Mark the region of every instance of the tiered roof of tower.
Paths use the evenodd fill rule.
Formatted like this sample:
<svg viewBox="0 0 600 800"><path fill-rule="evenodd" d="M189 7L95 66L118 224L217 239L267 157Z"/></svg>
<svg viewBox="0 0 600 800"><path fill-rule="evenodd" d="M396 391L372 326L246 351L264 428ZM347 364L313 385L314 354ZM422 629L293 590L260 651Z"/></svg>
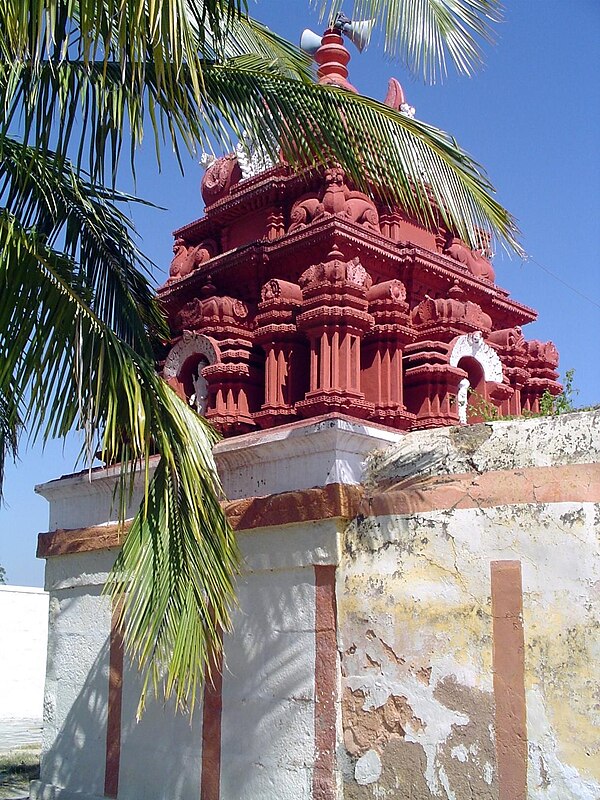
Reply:
<svg viewBox="0 0 600 800"><path fill-rule="evenodd" d="M173 339L162 371L171 384L227 436L335 412L401 429L420 428L476 421L495 407L502 416L538 411L540 398L546 390L556 395L558 354L552 342L526 341L520 327L536 318L535 311L510 299L507 291L496 285L494 270L485 253L473 250L447 230L425 226L398 207L390 207L352 188L339 166L297 174L285 162L274 164L250 144L242 143L236 152L211 162L201 183L206 216L177 230L169 278L158 294L168 313ZM335 83L353 91L346 67L349 56L338 31L329 29L316 56L320 82ZM412 114L398 83L392 80L386 102Z"/></svg>

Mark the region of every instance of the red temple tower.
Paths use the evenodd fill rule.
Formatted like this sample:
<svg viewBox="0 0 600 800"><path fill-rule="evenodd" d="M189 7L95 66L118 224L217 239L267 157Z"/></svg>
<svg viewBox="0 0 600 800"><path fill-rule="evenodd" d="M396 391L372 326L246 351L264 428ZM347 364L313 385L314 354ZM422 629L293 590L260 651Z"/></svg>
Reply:
<svg viewBox="0 0 600 800"><path fill-rule="evenodd" d="M206 216L177 230L169 279L159 291L174 335L163 369L166 379L226 436L335 412L405 430L464 423L481 419L482 409L497 408L501 416L537 412L543 392L558 393L558 354L552 342L526 341L520 327L536 318L535 311L513 300L495 282L494 270L484 252L472 250L449 230L424 226L399 207L391 207L352 188L339 166L297 174L284 162L274 164L250 143L240 143L235 153L211 161L201 184ZM347 80L349 55L337 30L329 29L316 55L320 81L356 91ZM398 83L392 80L387 101L404 113L413 114Z"/></svg>

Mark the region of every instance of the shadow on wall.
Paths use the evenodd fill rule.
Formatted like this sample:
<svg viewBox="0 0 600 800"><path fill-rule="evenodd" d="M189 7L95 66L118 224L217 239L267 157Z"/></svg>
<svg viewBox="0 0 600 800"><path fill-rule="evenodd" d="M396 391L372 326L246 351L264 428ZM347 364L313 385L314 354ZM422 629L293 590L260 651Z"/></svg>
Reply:
<svg viewBox="0 0 600 800"><path fill-rule="evenodd" d="M314 754L315 583L313 567L295 569L254 573L239 581L239 610L234 617L235 635L225 639L226 662L223 680L224 707L223 712L221 785L226 797L274 797L274 787L280 796L309 797Z"/></svg>
<svg viewBox="0 0 600 800"><path fill-rule="evenodd" d="M239 607L235 615L235 636L225 638L226 660L223 679L224 699L221 747L221 785L226 796L254 797L273 796L273 785L280 796L308 797L314 758L314 681L315 650L314 569L306 568L249 574L239 581ZM52 637L48 657L48 676L45 705L45 738L49 746L42 754L41 783L89 796L104 797L109 676L109 640L99 632L93 645L97 655L90 653L90 630L85 630L77 613L81 601L98 599L88 587L81 587L60 601L61 637ZM141 681L136 670L126 669L124 676L119 781L119 798L126 800L168 800L199 796L202 762L202 707L197 707L192 718L159 701L149 702L141 721L135 721ZM34 781L32 797L39 797Z"/></svg>
<svg viewBox="0 0 600 800"><path fill-rule="evenodd" d="M107 637L84 679L82 688L73 701L64 721L48 749L42 752L40 776L42 782L56 786L67 788L71 791L103 796L104 792L108 682L109 644ZM55 715L60 711L59 704L70 701L63 696L68 693L70 680L77 678L66 673L55 679L54 691L50 693L48 685L44 708L45 737L53 732ZM54 655L49 651L49 659Z"/></svg>

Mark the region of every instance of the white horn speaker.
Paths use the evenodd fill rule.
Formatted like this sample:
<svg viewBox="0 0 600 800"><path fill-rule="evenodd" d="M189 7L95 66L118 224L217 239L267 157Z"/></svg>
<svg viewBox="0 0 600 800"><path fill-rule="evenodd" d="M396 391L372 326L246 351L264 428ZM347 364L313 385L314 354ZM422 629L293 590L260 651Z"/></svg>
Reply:
<svg viewBox="0 0 600 800"><path fill-rule="evenodd" d="M361 21L354 21L344 22L341 26L342 33L355 45L360 53L368 43L375 20L363 20Z"/></svg>
<svg viewBox="0 0 600 800"><path fill-rule="evenodd" d="M300 44L300 48L305 52L313 56L321 46L322 41L322 37L315 33L309 29L305 29L301 35Z"/></svg>

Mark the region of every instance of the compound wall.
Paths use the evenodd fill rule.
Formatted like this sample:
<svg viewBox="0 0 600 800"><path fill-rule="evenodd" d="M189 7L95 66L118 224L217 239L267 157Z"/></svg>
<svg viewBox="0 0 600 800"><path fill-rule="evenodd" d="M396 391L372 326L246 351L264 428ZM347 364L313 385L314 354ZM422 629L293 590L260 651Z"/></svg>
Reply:
<svg viewBox="0 0 600 800"><path fill-rule="evenodd" d="M206 690L192 721L157 702L136 722L139 678L128 663L106 599L99 593L122 537L102 503L93 499L95 481L103 498L107 476L99 472L86 489L87 512L76 506L75 476L42 489L60 508L62 528L40 535L39 553L47 558L46 579L51 601L44 754L41 781L33 785L32 798L66 800L116 797L127 800L199 797L203 800L376 800L402 798L409 800L596 800L600 795L600 734L595 669L600 653L600 414L589 412L557 418L510 421L403 434L334 417L238 438L218 445L216 455L232 500L227 506L244 557L233 633L225 638L221 675ZM314 459L328 436L329 459ZM68 525L70 503L78 526Z"/></svg>

